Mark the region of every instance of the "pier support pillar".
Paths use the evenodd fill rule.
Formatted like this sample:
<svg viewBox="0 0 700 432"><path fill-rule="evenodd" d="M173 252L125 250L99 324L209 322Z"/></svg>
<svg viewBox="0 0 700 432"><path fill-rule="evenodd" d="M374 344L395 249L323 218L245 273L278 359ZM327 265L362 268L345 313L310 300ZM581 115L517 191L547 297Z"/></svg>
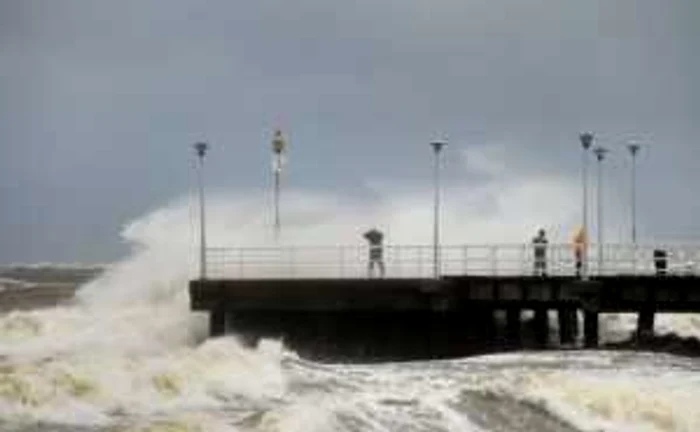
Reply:
<svg viewBox="0 0 700 432"><path fill-rule="evenodd" d="M506 309L506 339L507 343L512 344L519 344L521 340L521 309L517 307L510 307Z"/></svg>
<svg viewBox="0 0 700 432"><path fill-rule="evenodd" d="M569 345L575 343L576 337L578 333L578 328L577 309L570 307L561 307L558 311L558 321L560 344L565 345Z"/></svg>
<svg viewBox="0 0 700 432"><path fill-rule="evenodd" d="M256 334L251 332L237 332L236 335L238 340L244 347L253 349L257 347L260 341L260 337Z"/></svg>
<svg viewBox="0 0 700 432"><path fill-rule="evenodd" d="M543 347L547 345L549 332L548 317L548 310L545 308L539 308L534 310L534 326L535 338L536 342L539 346Z"/></svg>
<svg viewBox="0 0 700 432"><path fill-rule="evenodd" d="M485 337L490 341L497 337L497 324L495 315L495 311L493 309L489 309L486 313L484 318L485 332Z"/></svg>
<svg viewBox="0 0 700 432"><path fill-rule="evenodd" d="M592 310L584 310L584 344L586 348L594 348L598 346L599 334L599 316L598 311Z"/></svg>
<svg viewBox="0 0 700 432"><path fill-rule="evenodd" d="M644 342L649 340L653 337L654 331L655 312L653 308L650 307L646 307L639 311L638 315L637 332L637 342Z"/></svg>
<svg viewBox="0 0 700 432"><path fill-rule="evenodd" d="M220 336L224 334L226 329L226 313L225 308L221 305L216 305L210 312L209 319L210 335L213 337Z"/></svg>

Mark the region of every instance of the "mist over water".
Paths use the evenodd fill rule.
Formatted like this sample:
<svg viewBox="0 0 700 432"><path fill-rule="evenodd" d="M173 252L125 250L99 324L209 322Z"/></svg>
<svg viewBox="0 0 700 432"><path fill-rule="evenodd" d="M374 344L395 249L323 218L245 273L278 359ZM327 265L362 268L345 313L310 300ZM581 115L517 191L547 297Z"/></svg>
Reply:
<svg viewBox="0 0 700 432"><path fill-rule="evenodd" d="M38 421L46 425L43 430L63 430L182 431L413 431L526 430L561 431L586 430L698 430L700 418L690 402L700 397L700 366L695 361L662 355L600 352L507 354L458 360L372 365L323 365L302 360L277 342L265 341L256 351L243 348L233 336L206 341L207 316L189 311L187 281L196 274L196 215L191 198L182 198L127 225L122 236L134 249L128 258L112 265L100 278L83 286L72 305L46 310L10 313L0 317L0 423L3 430L30 430ZM445 244L527 242L538 227L547 228L551 242L567 242L578 220L578 186L562 178L536 176L525 179L491 181L477 187L446 186L442 225ZM388 244L427 244L431 241L432 212L430 191L410 193L398 188L379 188L370 203L329 194L289 190L283 199L284 245L362 245L361 233L372 226L384 230ZM207 226L210 246L271 246L269 200L265 191L243 194L209 193ZM694 335L700 334L695 317L674 318L661 326ZM604 333L615 335L627 332L625 319L610 319ZM615 223L614 211L607 219Z"/></svg>

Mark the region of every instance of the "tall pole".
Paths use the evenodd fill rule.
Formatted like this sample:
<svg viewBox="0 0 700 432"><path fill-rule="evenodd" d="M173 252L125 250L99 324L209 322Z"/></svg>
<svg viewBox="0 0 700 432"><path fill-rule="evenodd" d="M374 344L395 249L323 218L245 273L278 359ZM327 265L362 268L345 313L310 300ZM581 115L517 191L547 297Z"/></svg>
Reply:
<svg viewBox="0 0 700 432"><path fill-rule="evenodd" d="M281 231L280 208L280 195L281 157L280 153L275 155L276 161L276 166L274 174L274 232L275 242L279 241L280 231Z"/></svg>
<svg viewBox="0 0 700 432"><path fill-rule="evenodd" d="M604 245L603 206L603 161L608 151L607 149L599 146L594 149L595 154L598 162L598 174L597 197L597 211L598 245L598 274L603 275L604 255Z"/></svg>
<svg viewBox="0 0 700 432"><path fill-rule="evenodd" d="M439 228L440 216L440 156L441 150L448 144L443 141L436 141L431 143L434 153L434 205L433 228L433 277L437 280L440 276L440 254L439 250L440 242L440 232Z"/></svg>
<svg viewBox="0 0 700 432"><path fill-rule="evenodd" d="M593 142L594 136L591 132L580 133L579 137L583 149L582 158L582 191L583 195L582 200L582 227L585 239L583 247L581 276L585 281L588 277L588 251L589 247L588 212L588 177L589 151Z"/></svg>
<svg viewBox="0 0 700 432"><path fill-rule="evenodd" d="M637 198L636 185L636 157L640 149L640 144L629 144L627 146L632 158L632 164L631 173L632 177L631 182L631 232L632 244L636 246L637 242L637 220L636 216L637 206L636 202Z"/></svg>
<svg viewBox="0 0 700 432"><path fill-rule="evenodd" d="M286 148L286 143L279 128L275 132L272 144L273 155L274 185L273 195L274 203L274 226L273 226L275 242L279 241L281 229L280 209L281 177L283 162L283 154Z"/></svg>
<svg viewBox="0 0 700 432"><path fill-rule="evenodd" d="M199 142L194 145L198 159L198 193L199 197L200 223L200 279L202 280L206 279L207 272L206 259L206 238L205 207L204 184L204 158L208 147L207 143Z"/></svg>

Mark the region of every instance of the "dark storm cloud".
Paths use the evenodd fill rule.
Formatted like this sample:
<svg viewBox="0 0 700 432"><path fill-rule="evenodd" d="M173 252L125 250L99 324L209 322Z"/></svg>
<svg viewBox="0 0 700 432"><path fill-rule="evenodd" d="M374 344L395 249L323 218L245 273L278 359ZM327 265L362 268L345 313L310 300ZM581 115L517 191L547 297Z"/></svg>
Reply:
<svg viewBox="0 0 700 432"><path fill-rule="evenodd" d="M351 2L261 0L256 2L124 1L0 1L0 169L2 214L0 218L0 260L102 260L119 253L116 237L121 223L188 190L191 179L188 144L203 138L213 143L208 182L219 187L244 188L263 186L269 172L268 139L276 123L291 134L290 181L299 186L355 191L369 178L390 177L409 186L427 182L430 174L426 141L446 134L452 143L450 150L479 145L506 145L510 168L520 173L550 171L578 176L577 133L584 128L599 131L601 142L618 150L611 158L612 184L624 189L628 162L620 144L631 135L649 142L652 147L640 160L640 210L658 232L670 236L691 235L697 228L698 201L686 193L696 181L700 151L696 141L700 69L695 52L699 36L693 19L700 14L694 0L667 2L647 1L425 1ZM464 163L449 163L447 175L456 178Z"/></svg>

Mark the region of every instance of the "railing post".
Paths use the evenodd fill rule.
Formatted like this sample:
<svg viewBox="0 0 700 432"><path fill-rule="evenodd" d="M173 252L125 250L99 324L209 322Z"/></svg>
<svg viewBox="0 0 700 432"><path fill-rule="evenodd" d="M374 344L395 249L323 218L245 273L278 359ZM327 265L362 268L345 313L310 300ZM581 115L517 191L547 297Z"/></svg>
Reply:
<svg viewBox="0 0 700 432"><path fill-rule="evenodd" d="M417 257L418 277L423 277L423 249L420 245L415 247L415 251L417 255Z"/></svg>
<svg viewBox="0 0 700 432"><path fill-rule="evenodd" d="M498 274L497 250L497 246L492 245L490 248L490 255L492 274L494 276Z"/></svg>
<svg viewBox="0 0 700 432"><path fill-rule="evenodd" d="M462 266L464 275L468 274L469 270L468 261L468 246L463 244L462 249Z"/></svg>
<svg viewBox="0 0 700 432"><path fill-rule="evenodd" d="M567 274L571 271L571 274L576 274L576 264L574 256L574 251L572 247L567 244L563 244L558 246L559 254L559 260L562 274Z"/></svg>
<svg viewBox="0 0 700 432"><path fill-rule="evenodd" d="M207 263L207 267L208 273L210 277L217 277L217 275L212 271L214 262L213 261L214 256L215 258L214 249L210 248L207 248L204 253L205 255L205 259ZM201 272L200 275L201 277Z"/></svg>
<svg viewBox="0 0 700 432"><path fill-rule="evenodd" d="M290 246L288 250L289 256L289 267L290 277L295 277L296 273L295 248L294 246Z"/></svg>

